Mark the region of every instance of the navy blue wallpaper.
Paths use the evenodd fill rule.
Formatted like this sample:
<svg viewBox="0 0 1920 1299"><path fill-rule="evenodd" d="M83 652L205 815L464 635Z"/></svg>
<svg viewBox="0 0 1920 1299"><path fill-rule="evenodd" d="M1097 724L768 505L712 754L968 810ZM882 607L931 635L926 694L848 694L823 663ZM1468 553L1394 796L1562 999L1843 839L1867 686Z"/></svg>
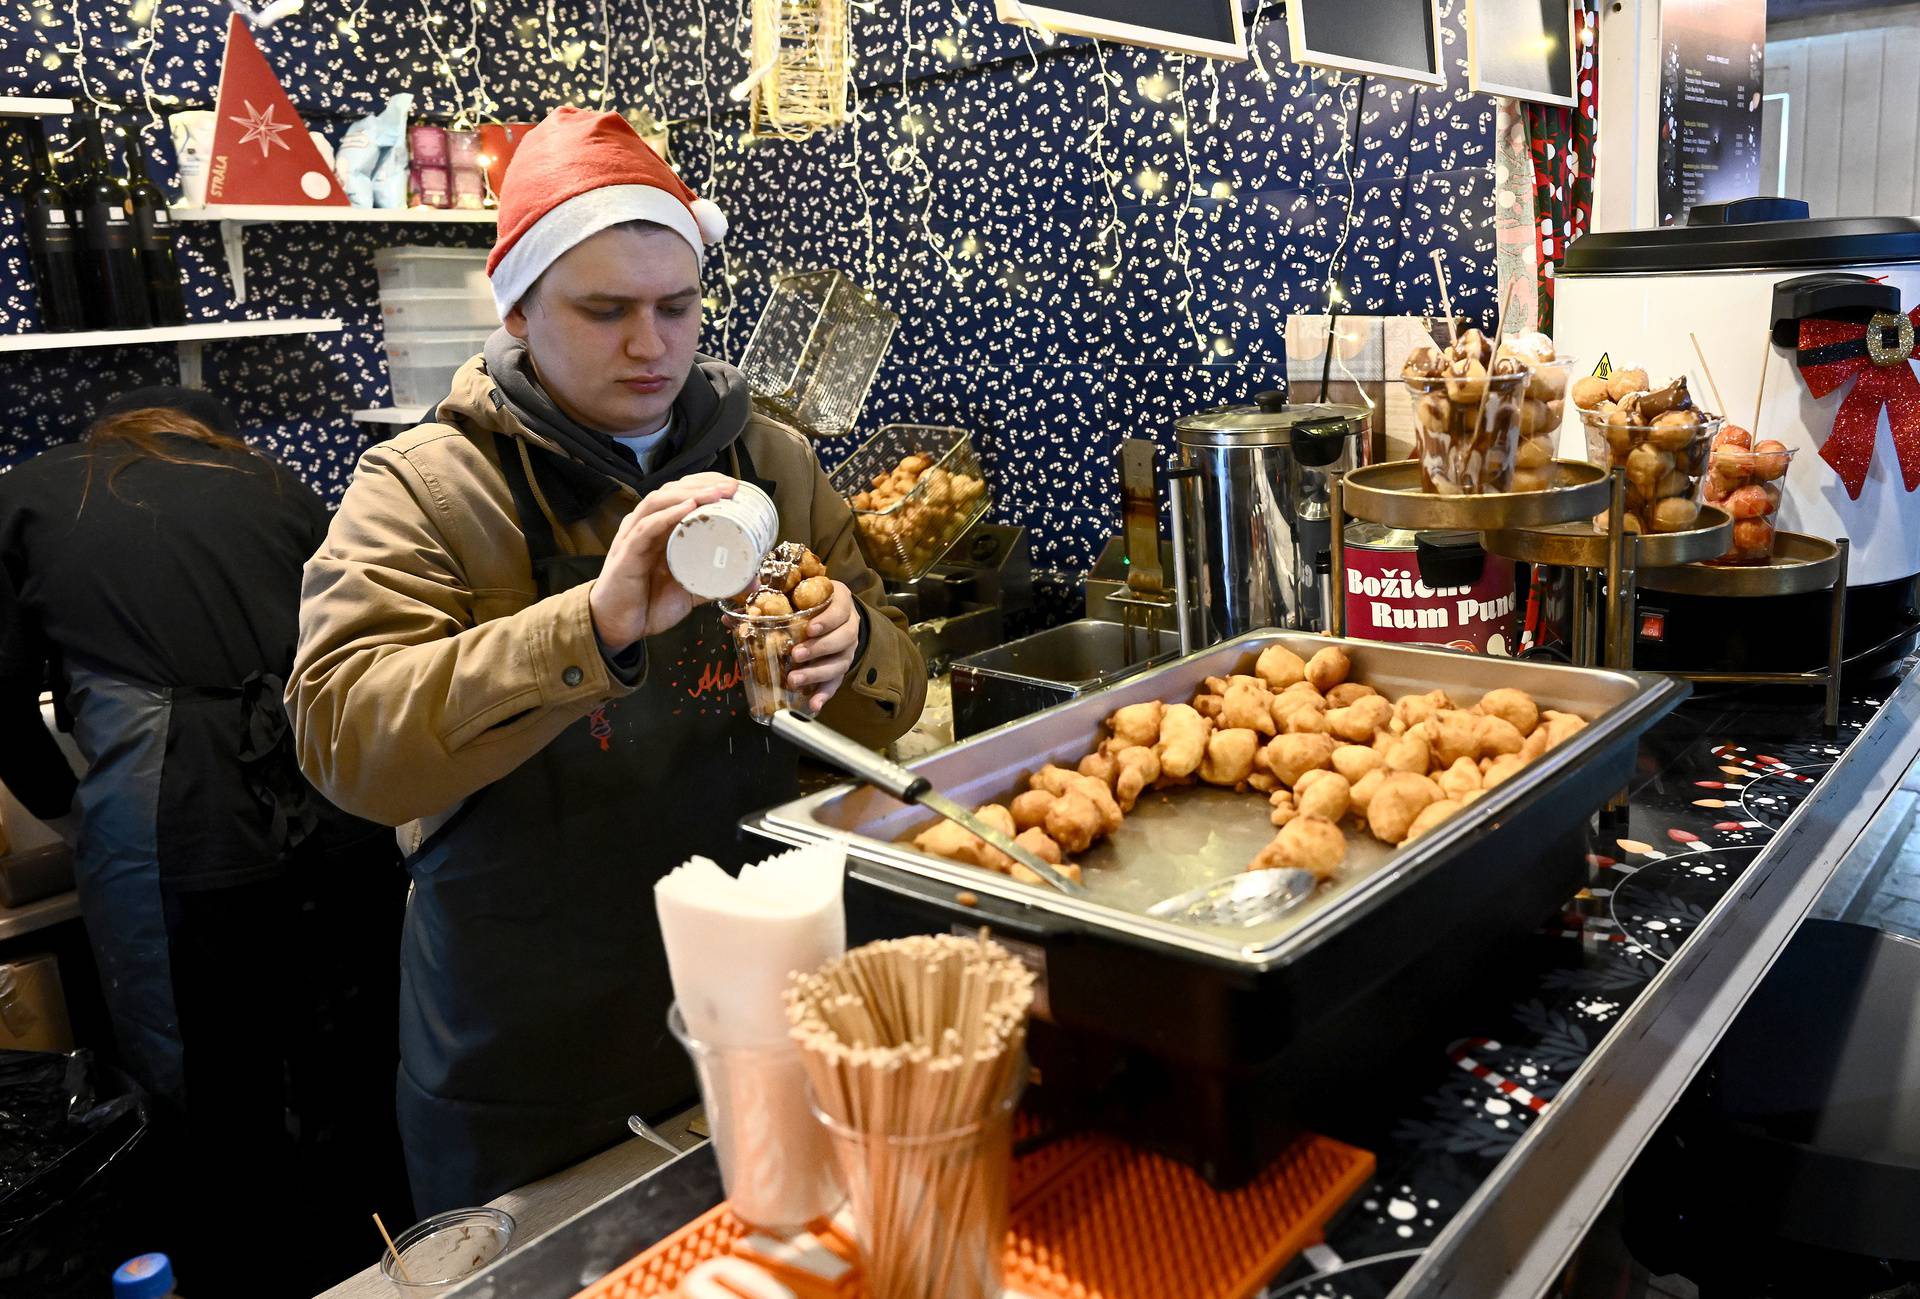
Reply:
<svg viewBox="0 0 1920 1299"><path fill-rule="evenodd" d="M1003 519L1032 527L1037 567L1083 572L1116 524L1115 445L1124 436L1169 437L1179 414L1282 385L1286 316L1324 308L1337 253L1337 286L1356 313L1438 310L1429 250L1447 249L1456 308L1488 318L1493 312L1493 102L1467 91L1458 0L1441 4L1452 91L1376 79L1367 85L1350 149L1357 81L1285 63L1282 6L1269 0L1255 18L1257 58L1239 66L1077 41L1049 49L992 20L993 0L886 0L854 9L859 124L806 142L751 141L726 89L746 73L746 0L412 0L413 4L314 0L256 36L310 126L330 131L406 89L423 115L531 118L557 101L641 108L672 121L673 160L692 184L728 209L734 232L711 268L710 350L732 357L745 345L773 272L832 264L871 284L903 321L861 422L956 422L974 431ZM344 334L209 345L207 381L325 494L341 491L360 447L388 431L353 426L345 412L387 402L371 251L399 243L487 243L488 226L281 224L248 231L250 301L234 303L214 228L184 228L190 311L199 318L338 315ZM0 4L0 93L75 95L75 74L133 121L211 100L228 5L207 0L117 0L58 8ZM170 348L0 354L0 464L69 437L110 391L174 373ZM15 204L0 204L0 333L33 329ZM0 126L10 186L22 175L21 137ZM832 464L853 445L821 448Z"/></svg>

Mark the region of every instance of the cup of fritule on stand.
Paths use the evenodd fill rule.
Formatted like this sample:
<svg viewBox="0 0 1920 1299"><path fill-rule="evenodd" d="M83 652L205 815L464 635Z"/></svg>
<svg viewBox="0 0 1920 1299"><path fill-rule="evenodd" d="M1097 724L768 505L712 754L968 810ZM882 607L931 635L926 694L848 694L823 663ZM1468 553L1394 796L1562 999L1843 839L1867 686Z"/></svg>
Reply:
<svg viewBox="0 0 1920 1299"><path fill-rule="evenodd" d="M1474 495L1512 491L1521 419L1532 379L1526 364L1514 355L1497 355L1483 332L1468 328L1449 347L1421 346L1410 354L1403 368L1403 381L1413 399L1417 457L1421 465L1423 490L1442 495Z"/></svg>
<svg viewBox="0 0 1920 1299"><path fill-rule="evenodd" d="M790 1037L783 994L791 976L816 969L845 951L844 850L817 844L744 867L735 878L706 858L694 858L655 883L655 900L675 998L668 1025L694 1062L725 1191L734 1215L757 1229L786 1236L832 1213L843 1200L828 1139L809 1107L803 1052Z"/></svg>
<svg viewBox="0 0 1920 1299"><path fill-rule="evenodd" d="M1530 377L1519 417L1510 492L1541 491L1553 486L1552 471L1556 441L1563 417L1574 357L1558 352L1552 339L1543 333L1530 331L1503 335L1496 355L1512 358L1527 368Z"/></svg>
<svg viewBox="0 0 1920 1299"><path fill-rule="evenodd" d="M1645 368L1614 369L1609 377L1587 376L1575 381L1570 392L1585 429L1589 461L1605 468L1624 466L1626 479L1625 528L1632 533L1672 533L1694 528L1699 514L1699 487L1714 436L1720 431L1724 419L1697 408L1684 375L1652 390ZM1595 526L1605 528L1607 516L1597 516Z"/></svg>
<svg viewBox="0 0 1920 1299"><path fill-rule="evenodd" d="M999 1299L1008 1218L1013 1116L1026 1076L1025 1035L1034 977L1022 963L986 937L918 936L869 944L793 981L786 996L793 1038L803 1050L816 1115L828 1132L848 1197L868 1294L874 1299Z"/></svg>
<svg viewBox="0 0 1920 1299"><path fill-rule="evenodd" d="M1727 554L1708 562L1723 565L1766 565L1773 559L1777 517L1786 476L1795 451L1774 439L1755 441L1751 432L1736 425L1725 425L1712 438L1708 469L1701 482L1701 500L1725 511L1733 520L1732 542Z"/></svg>

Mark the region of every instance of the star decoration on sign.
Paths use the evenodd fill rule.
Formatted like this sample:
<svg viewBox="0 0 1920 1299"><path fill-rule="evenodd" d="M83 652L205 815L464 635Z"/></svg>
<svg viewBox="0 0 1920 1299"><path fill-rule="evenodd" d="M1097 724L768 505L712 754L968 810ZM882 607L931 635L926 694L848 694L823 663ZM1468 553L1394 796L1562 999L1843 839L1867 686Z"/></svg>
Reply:
<svg viewBox="0 0 1920 1299"><path fill-rule="evenodd" d="M274 105L269 104L265 110L257 109L250 101L242 100L246 108L246 117L232 116L230 120L247 128L240 141L242 145L256 141L260 143L263 158L267 156L274 145L290 151L290 145L280 138L281 133L291 129L291 124L276 123L273 118Z"/></svg>

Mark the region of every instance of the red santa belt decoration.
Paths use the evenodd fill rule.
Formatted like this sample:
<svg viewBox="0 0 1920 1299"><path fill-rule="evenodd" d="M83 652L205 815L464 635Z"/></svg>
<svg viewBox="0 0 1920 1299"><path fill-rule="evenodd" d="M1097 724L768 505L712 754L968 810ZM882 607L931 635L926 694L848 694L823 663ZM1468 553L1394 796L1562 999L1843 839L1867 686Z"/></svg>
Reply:
<svg viewBox="0 0 1920 1299"><path fill-rule="evenodd" d="M1907 492L1920 486L1920 379L1916 378L1910 361L1920 356L1915 333L1920 327L1920 306L1908 314L1875 313L1867 323L1813 316L1800 320L1796 362L1811 395L1821 399L1852 381L1853 386L1842 402L1819 455L1837 472L1852 499L1859 499L1870 468L1880 414L1885 409Z"/></svg>

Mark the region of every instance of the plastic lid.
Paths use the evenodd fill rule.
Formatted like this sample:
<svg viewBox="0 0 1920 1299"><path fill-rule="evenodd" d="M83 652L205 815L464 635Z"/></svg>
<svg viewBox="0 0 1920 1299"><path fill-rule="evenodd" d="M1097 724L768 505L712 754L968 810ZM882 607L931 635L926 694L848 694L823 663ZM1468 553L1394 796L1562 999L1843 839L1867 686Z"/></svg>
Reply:
<svg viewBox="0 0 1920 1299"><path fill-rule="evenodd" d="M1590 234L1573 241L1555 277L1836 266L1865 266L1920 261L1920 218L1897 216L1803 219L1721 220L1756 214L1766 209L1733 204L1706 211L1700 222L1662 228Z"/></svg>
<svg viewBox="0 0 1920 1299"><path fill-rule="evenodd" d="M1176 421L1177 438L1183 445L1208 446L1287 446L1293 444L1295 425L1308 425L1304 432L1329 433L1337 421L1345 421L1348 437L1362 432L1366 426L1368 410L1357 406L1333 404L1286 405L1277 393L1260 393L1254 405L1214 408Z"/></svg>
<svg viewBox="0 0 1920 1299"><path fill-rule="evenodd" d="M162 1299L173 1292L174 1278L169 1257L165 1253L154 1252L138 1256L124 1263L112 1275L113 1299Z"/></svg>

